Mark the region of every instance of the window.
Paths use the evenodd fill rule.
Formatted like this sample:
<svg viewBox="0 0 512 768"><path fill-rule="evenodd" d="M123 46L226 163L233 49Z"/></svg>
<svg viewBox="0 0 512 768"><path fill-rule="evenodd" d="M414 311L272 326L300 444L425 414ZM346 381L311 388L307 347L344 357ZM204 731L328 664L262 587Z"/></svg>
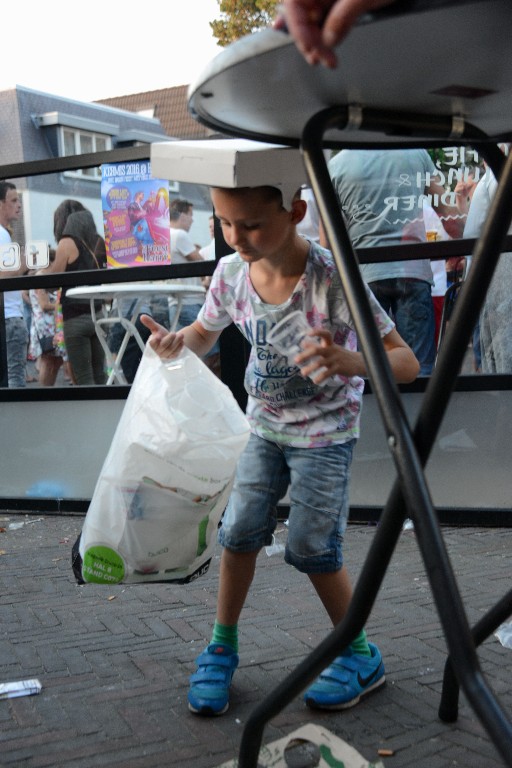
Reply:
<svg viewBox="0 0 512 768"><path fill-rule="evenodd" d="M110 150L112 147L112 141L110 136L66 127L61 127L61 137L62 155L65 156L85 154ZM67 171L65 175L76 176L101 181L101 169L96 167Z"/></svg>

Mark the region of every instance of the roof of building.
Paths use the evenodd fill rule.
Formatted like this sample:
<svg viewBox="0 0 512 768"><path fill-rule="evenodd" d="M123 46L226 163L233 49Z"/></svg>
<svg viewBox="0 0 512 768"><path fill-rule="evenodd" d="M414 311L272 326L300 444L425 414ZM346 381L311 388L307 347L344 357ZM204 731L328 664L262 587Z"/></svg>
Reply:
<svg viewBox="0 0 512 768"><path fill-rule="evenodd" d="M187 100L188 84L174 87L98 100L96 103L110 106L133 112L145 112L158 119L167 135L178 138L206 138L213 132L192 118L188 111Z"/></svg>
<svg viewBox="0 0 512 768"><path fill-rule="evenodd" d="M114 108L114 105L82 102L17 85L15 88L0 91L0 164L37 161L60 156L61 152L54 134L57 128L62 125L111 135L114 141L118 137L142 141L163 141L168 135L161 123L147 114L139 114L125 110Z"/></svg>

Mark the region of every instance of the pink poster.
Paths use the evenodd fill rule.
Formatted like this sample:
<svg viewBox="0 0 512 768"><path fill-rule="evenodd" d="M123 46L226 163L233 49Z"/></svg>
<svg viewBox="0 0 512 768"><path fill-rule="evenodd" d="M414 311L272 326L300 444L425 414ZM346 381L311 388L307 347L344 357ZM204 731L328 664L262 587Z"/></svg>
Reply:
<svg viewBox="0 0 512 768"><path fill-rule="evenodd" d="M101 191L107 262L109 268L170 264L169 197L167 180L152 179L150 161L103 164L102 173Z"/></svg>

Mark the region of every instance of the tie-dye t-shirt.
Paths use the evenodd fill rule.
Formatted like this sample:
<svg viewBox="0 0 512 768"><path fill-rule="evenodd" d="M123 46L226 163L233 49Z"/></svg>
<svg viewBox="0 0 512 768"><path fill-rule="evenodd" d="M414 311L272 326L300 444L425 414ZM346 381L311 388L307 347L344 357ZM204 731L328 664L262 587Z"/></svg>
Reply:
<svg viewBox="0 0 512 768"><path fill-rule="evenodd" d="M350 350L357 350L357 338L343 292L338 272L330 252L311 242L305 270L288 300L279 306L263 302L252 285L248 266L237 253L221 258L215 271L205 303L197 318L208 331L221 330L233 322L252 346L245 374L245 387L248 393L247 416L254 434L283 445L302 447L319 447L346 442L359 436L359 420L364 382L360 377L333 376L327 385L319 386L301 375L293 360L284 357L267 342L267 335L271 328L286 315L295 310L304 311L311 327L323 327L331 331L335 343ZM384 336L394 328L394 324L367 289L380 334Z"/></svg>

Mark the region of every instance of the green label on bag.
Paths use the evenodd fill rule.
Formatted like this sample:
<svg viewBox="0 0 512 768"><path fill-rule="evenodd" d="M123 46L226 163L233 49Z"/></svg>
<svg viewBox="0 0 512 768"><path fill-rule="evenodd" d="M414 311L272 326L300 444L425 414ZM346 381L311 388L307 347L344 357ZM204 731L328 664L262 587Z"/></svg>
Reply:
<svg viewBox="0 0 512 768"><path fill-rule="evenodd" d="M209 521L209 517L207 516L201 520L198 527L198 544L196 554L198 558L207 548L208 544L206 535Z"/></svg>
<svg viewBox="0 0 512 768"><path fill-rule="evenodd" d="M124 578L125 572L123 558L114 550L105 546L92 546L85 551L83 559L82 572L83 579L88 583L108 584L119 583Z"/></svg>

